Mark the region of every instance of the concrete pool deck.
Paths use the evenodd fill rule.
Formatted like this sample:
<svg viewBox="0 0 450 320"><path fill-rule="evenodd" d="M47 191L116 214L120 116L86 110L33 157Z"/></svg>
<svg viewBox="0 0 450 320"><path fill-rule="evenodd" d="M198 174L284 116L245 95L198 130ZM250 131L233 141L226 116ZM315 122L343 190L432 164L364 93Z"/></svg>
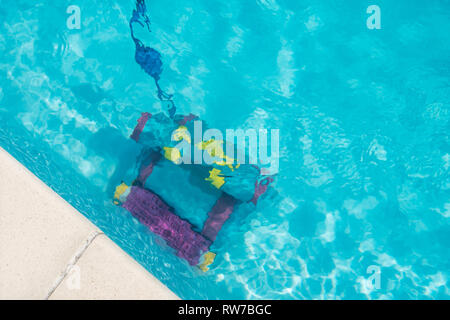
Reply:
<svg viewBox="0 0 450 320"><path fill-rule="evenodd" d="M87 219L4 150L0 147L0 299L180 299L120 248Z"/></svg>

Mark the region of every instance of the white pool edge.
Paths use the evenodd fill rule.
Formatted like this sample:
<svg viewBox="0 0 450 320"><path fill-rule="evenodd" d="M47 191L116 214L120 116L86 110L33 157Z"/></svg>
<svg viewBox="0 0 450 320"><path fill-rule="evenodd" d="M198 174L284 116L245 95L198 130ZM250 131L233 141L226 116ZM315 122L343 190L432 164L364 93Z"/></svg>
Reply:
<svg viewBox="0 0 450 320"><path fill-rule="evenodd" d="M178 297L119 247L86 218L3 149L0 147L0 299L179 299Z"/></svg>

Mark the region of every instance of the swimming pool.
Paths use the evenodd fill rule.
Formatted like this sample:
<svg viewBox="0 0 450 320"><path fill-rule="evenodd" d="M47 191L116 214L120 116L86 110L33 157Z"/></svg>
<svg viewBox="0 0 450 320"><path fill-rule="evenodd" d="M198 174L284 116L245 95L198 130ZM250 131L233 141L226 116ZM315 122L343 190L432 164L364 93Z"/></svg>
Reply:
<svg viewBox="0 0 450 320"><path fill-rule="evenodd" d="M129 21L136 2L131 0L114 1L84 0L54 3L4 0L0 6L0 145L104 231L112 239L181 298L234 299L374 299L449 298L448 282L450 266L450 81L450 4L446 1L346 1L283 1L279 0L229 1L147 1L152 33L142 29L139 34L161 54L164 67L159 83L172 96L180 113L195 113L215 128L280 129L279 171L270 189L250 211L246 206L233 213L213 244L217 257L209 272L203 274L174 255L164 243L111 201L114 184L122 178L115 173L134 164L129 137L141 113L164 111L153 81L134 60L135 46L130 36ZM381 29L367 29L367 6L377 4L381 9ZM80 7L81 29L68 29L69 5Z"/></svg>

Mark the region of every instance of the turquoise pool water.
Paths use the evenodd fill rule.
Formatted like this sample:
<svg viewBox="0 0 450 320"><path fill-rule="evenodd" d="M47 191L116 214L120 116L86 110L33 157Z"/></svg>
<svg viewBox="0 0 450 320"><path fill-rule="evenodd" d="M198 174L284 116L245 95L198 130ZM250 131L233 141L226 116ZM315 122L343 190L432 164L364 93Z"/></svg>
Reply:
<svg viewBox="0 0 450 320"><path fill-rule="evenodd" d="M226 223L213 246L218 255L209 273L203 274L177 257L160 241L123 210L112 204L112 188L120 177L117 173L135 163L129 137L141 113L164 110L156 95L155 82L136 64L128 22L135 4L133 0L111 1L87 0L49 2L37 1L1 0L0 13L0 144L94 223L181 298L316 299L378 299L449 298L450 242L450 32L450 1L298 1L290 0L208 1L147 1L152 33L139 30L149 45L160 52L165 67L159 84L173 96L179 112L197 114L214 128L280 128L280 169L273 185L254 209L239 208ZM369 30L366 25L368 6L375 4L381 8L381 29ZM81 29L69 30L66 25L68 5L80 6Z"/></svg>

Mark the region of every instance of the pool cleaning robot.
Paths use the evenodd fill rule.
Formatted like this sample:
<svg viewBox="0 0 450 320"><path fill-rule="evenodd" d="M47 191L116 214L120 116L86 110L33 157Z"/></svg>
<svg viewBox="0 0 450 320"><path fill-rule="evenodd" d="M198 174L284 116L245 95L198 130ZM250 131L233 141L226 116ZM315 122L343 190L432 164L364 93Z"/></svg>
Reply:
<svg viewBox="0 0 450 320"><path fill-rule="evenodd" d="M192 265L198 266L202 271L207 271L215 256L209 249L224 224L238 205L242 203L252 203L256 205L260 196L265 193L273 177L261 175L261 170L256 166L248 164L227 164L223 150L223 143L213 139L197 144L192 143L189 132L193 131L193 122L198 120L194 115L184 116L174 115L173 119L161 113L155 114L143 113L130 138L142 146L136 178L128 185L124 182L115 189L114 202L127 210L151 231L163 238L168 245L176 250L176 254ZM183 156L173 143L186 142L192 149L196 148L214 155L223 155L210 164L186 164L178 160ZM197 231L194 225L176 213L181 210L193 210L206 217L202 229ZM189 207L174 209L178 203Z"/></svg>
<svg viewBox="0 0 450 320"><path fill-rule="evenodd" d="M130 138L142 147L137 171L132 181L122 182L116 189L114 195L114 203L123 207L151 231L164 239L168 246L174 249L177 255L193 266L198 266L202 271L206 271L217 255L209 250L223 225L239 204L250 202L256 205L259 197L266 192L269 185L274 179L270 176L264 176L256 165L241 164L225 155L224 148L227 142L215 139L197 142L191 141L194 131L194 123L202 120L192 114L186 116L176 114L176 108L171 96L163 91L158 83L163 66L160 53L154 49L146 46L135 37L133 28L135 23L149 27L149 21L144 0L137 0L130 23L131 36L136 46L135 59L142 69L154 79L157 89L158 99L168 105L168 116L163 113L152 114L147 112L141 115ZM197 153L204 152L213 160L207 163L190 163L183 160L187 153ZM186 211L198 213L197 217L205 217L201 230L180 214ZM185 147L180 150L180 143Z"/></svg>

